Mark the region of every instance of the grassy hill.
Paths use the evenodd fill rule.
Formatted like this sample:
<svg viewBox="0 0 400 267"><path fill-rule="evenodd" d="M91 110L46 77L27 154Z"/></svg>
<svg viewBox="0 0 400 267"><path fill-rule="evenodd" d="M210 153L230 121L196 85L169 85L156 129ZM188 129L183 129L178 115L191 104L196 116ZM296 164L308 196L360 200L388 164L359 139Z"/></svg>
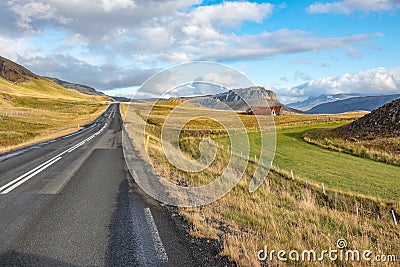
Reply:
<svg viewBox="0 0 400 267"><path fill-rule="evenodd" d="M67 89L48 80L32 73L16 63L0 58L0 139L0 154L9 151L39 142L55 138L76 131L84 125L93 121L105 110L108 105L108 97L104 96L91 96Z"/></svg>

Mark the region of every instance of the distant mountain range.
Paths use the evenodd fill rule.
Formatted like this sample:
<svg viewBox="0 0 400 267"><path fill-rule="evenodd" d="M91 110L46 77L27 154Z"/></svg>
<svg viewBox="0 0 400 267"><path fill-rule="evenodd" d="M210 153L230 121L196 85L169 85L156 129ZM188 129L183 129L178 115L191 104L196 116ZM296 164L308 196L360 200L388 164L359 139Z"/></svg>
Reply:
<svg viewBox="0 0 400 267"><path fill-rule="evenodd" d="M363 96L359 94L336 94L328 95L324 94L316 97L312 96L311 96L307 99L303 101L300 101L288 104L290 107L304 111L305 111L309 110L318 105L322 104L336 101L343 100L354 97Z"/></svg>
<svg viewBox="0 0 400 267"><path fill-rule="evenodd" d="M85 85L78 84L72 83L55 78L47 77L43 77L50 80L57 84L62 86L65 88L75 90L84 94L98 96L106 96L104 93L100 92L93 88Z"/></svg>
<svg viewBox="0 0 400 267"><path fill-rule="evenodd" d="M277 98L274 92L266 89L262 87L251 87L249 88L245 88L230 90L226 92L214 95L205 96L193 97L190 102L198 104L208 108L217 109L227 109L228 106L231 109L239 111L243 111L247 110L251 106L266 106L265 100L270 106L275 105L283 106L283 110L293 112L299 113L303 113L302 111L292 108L281 103Z"/></svg>
<svg viewBox="0 0 400 267"><path fill-rule="evenodd" d="M311 114L334 114L355 111L361 111L359 110L367 111L371 111L376 109L388 103L400 98L400 93L395 95L371 96L354 97L343 100L325 103L316 106L305 112Z"/></svg>

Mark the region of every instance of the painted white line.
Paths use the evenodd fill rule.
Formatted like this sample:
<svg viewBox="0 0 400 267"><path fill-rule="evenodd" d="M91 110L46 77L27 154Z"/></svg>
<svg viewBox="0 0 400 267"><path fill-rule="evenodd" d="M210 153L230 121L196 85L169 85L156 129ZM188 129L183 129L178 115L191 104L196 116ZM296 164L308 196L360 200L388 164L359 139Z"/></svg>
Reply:
<svg viewBox="0 0 400 267"><path fill-rule="evenodd" d="M150 230L154 243L155 251L156 249L158 259L162 262L168 262L168 257L166 253L165 249L163 245L153 217L150 209L148 208L144 208L144 211L147 223L149 224Z"/></svg>
<svg viewBox="0 0 400 267"><path fill-rule="evenodd" d="M67 151L69 153L73 152L73 151L82 146L83 146L84 143L77 145Z"/></svg>
<svg viewBox="0 0 400 267"><path fill-rule="evenodd" d="M0 192L10 186L15 183L34 172L41 168L47 164L52 161L56 158L60 156L61 155L56 155L58 156L54 157L51 159L40 165L26 173L20 176L12 181L1 187L0 188Z"/></svg>
<svg viewBox="0 0 400 267"><path fill-rule="evenodd" d="M69 153L73 151L84 144L86 142L84 141L81 142L76 145L72 147L67 150L66 149L66 153Z"/></svg>
<svg viewBox="0 0 400 267"><path fill-rule="evenodd" d="M107 123L95 134L94 134L86 139L66 150L57 155L45 162L15 179L0 188L0 194L6 194L25 182L27 181L42 171L56 162L61 159L61 156L67 153L69 153L84 145L86 143L85 142L89 141L94 138L97 134L99 134L106 128L107 124Z"/></svg>
<svg viewBox="0 0 400 267"><path fill-rule="evenodd" d="M3 191L0 192L0 194L6 194L10 192L33 177L41 172L50 166L55 163L59 160L61 159L61 157L57 157L52 161L48 163L39 169L29 175L16 183L10 187L9 187Z"/></svg>

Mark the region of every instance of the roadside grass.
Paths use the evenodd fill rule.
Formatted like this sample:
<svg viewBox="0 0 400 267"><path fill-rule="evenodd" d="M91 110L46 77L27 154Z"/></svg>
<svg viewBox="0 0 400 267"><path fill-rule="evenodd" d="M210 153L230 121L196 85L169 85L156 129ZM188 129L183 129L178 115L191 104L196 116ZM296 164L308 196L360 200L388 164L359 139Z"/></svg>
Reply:
<svg viewBox="0 0 400 267"><path fill-rule="evenodd" d="M86 95L63 88L45 79L41 78L37 80L33 79L25 83L12 84L0 78L0 153L4 153L33 144L49 140L77 131L83 126L92 122L105 110L108 105L107 99L103 97L91 96Z"/></svg>
<svg viewBox="0 0 400 267"><path fill-rule="evenodd" d="M224 197L208 205L194 208L180 208L179 212L191 225L190 233L195 237L219 240L223 243L221 255L225 255L237 262L241 266L261 266L256 253L267 245L269 250L305 250L314 249L318 251L336 247L336 241L340 238L346 238L351 249L370 249L376 254L396 254L400 249L400 236L390 214L391 209L400 210L399 196L389 188L395 181L393 176L382 183L383 176L374 176L377 181L367 177L367 184L363 182L370 172L353 167L359 163L365 167L370 163L378 164L373 168L380 168L392 176L392 166L323 149L305 142L301 139L303 132L315 129L337 126L338 122L333 120L321 121L296 120L297 116L282 118L284 124L277 134L277 155L272 169L259 189L252 193L247 190L257 162L249 160L246 172L235 188ZM135 123L126 125L130 137L144 159L150 160L156 172L165 178L180 185L191 186L207 183L218 177L229 159L229 154L226 150L218 149L216 159L211 166L201 173L187 173L172 166L166 159L160 146L160 133L163 120L162 116L166 116L165 106L160 108L157 114L151 114L150 121L156 118L155 123L146 126L146 133L150 136L149 159L144 150L144 140L139 139L140 124L145 125L143 112L150 108L144 105L130 105L126 119ZM191 126L183 129L181 149L188 157L196 158L198 154L196 147L200 140L191 134L201 128L206 135L223 144L227 137L218 129L210 129L203 123L192 122ZM248 123L250 130L249 134L253 153L257 152L258 141L256 127ZM325 261L322 266L360 266L360 262ZM289 262L296 266L312 266L313 262ZM321 181L326 181L327 192L323 195L320 184ZM271 262L263 262L264 266L272 264L285 264L275 259ZM362 266L374 266L374 262L362 262ZM291 179L290 168L295 170L295 180ZM330 176L317 176L323 172L328 172ZM304 179L305 174L310 176L307 185ZM375 191L377 183L382 190ZM353 118L343 118L342 123ZM387 195L383 192L383 188L389 190ZM338 177L343 171L347 174ZM249 121L255 117L247 116ZM329 184L329 177L334 181ZM343 159L347 164L340 163ZM357 178L350 179L347 175Z"/></svg>

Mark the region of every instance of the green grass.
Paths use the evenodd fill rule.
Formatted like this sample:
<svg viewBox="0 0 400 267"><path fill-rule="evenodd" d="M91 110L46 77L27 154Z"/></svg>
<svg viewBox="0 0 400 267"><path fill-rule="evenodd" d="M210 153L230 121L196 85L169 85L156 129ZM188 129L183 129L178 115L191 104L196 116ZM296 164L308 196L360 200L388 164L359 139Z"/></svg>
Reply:
<svg viewBox="0 0 400 267"><path fill-rule="evenodd" d="M377 197L387 200L400 201L400 167L370 160L335 151L324 149L306 142L302 139L302 135L308 132L323 128L339 126L337 124L317 125L279 130L277 132L277 146L274 161L274 165L278 165L280 169L291 170L297 175L319 183L323 182L328 190L331 188L345 192ZM251 148L250 159L254 158L254 154L259 152L261 138L259 133L250 133L249 136ZM227 143L226 137L217 139L222 143Z"/></svg>

